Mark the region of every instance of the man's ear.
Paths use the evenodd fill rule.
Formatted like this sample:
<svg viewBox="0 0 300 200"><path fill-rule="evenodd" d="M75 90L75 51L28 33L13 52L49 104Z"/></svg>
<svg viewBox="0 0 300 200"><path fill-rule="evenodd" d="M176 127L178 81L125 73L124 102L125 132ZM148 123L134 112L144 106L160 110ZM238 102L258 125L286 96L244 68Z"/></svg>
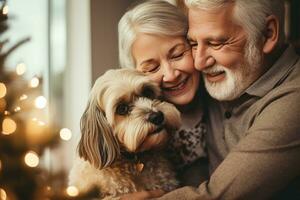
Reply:
<svg viewBox="0 0 300 200"><path fill-rule="evenodd" d="M266 27L264 35L265 38L263 46L263 52L266 54L270 53L275 47L278 41L279 35L279 22L278 18L273 15L271 15L266 18Z"/></svg>

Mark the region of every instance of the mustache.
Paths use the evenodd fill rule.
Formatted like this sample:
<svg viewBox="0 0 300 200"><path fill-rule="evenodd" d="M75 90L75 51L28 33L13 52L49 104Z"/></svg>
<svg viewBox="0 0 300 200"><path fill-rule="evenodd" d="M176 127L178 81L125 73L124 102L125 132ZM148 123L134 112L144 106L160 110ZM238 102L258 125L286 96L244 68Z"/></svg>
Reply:
<svg viewBox="0 0 300 200"><path fill-rule="evenodd" d="M226 67L223 67L225 66L219 64L215 64L215 65L209 68L202 70L202 73L208 74L222 72L227 71Z"/></svg>

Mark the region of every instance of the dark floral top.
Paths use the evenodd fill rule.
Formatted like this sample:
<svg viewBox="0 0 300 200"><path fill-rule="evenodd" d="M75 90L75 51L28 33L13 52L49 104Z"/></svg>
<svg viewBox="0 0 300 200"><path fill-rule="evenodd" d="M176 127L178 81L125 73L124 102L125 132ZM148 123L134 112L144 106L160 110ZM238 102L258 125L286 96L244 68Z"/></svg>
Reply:
<svg viewBox="0 0 300 200"><path fill-rule="evenodd" d="M203 112L200 105L200 110L194 112L190 115L182 114L182 118L190 118L189 121L192 121L192 125L188 125L183 123L183 127L178 130L175 133L171 138L168 147L168 156L171 161L175 165L178 170L192 163L200 158L204 158L207 157L205 136L207 132L207 126L204 121Z"/></svg>

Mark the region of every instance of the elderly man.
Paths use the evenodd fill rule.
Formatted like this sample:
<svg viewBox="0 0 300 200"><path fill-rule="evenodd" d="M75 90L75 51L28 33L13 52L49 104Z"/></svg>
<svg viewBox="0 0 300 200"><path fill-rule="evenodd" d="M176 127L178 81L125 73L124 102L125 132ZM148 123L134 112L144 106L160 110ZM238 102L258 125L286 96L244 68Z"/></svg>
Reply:
<svg viewBox="0 0 300 200"><path fill-rule="evenodd" d="M178 189L159 198L160 200L189 199L240 199L244 200L285 199L300 199L300 75L300 59L291 46L285 44L284 28L284 9L282 0L185 0L188 10L189 25L188 38L191 44L196 68L202 72L206 88L210 96L206 99L209 113L209 128L207 139L210 172L211 176L209 180L201 184L198 188L186 187ZM154 197L153 193L144 193L145 197Z"/></svg>

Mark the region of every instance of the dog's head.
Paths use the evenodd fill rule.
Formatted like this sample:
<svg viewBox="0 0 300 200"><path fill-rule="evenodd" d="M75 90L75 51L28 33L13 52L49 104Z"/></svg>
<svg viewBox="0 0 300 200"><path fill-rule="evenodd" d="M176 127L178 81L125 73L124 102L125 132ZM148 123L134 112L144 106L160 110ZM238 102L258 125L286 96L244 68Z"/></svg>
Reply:
<svg viewBox="0 0 300 200"><path fill-rule="evenodd" d="M103 76L99 77L91 91L89 102L85 111L81 119L81 129L82 135L78 146L79 156L88 161L98 168L102 168L110 165L120 154L120 150L124 149L129 152L139 152L162 146L167 140L169 134L179 127L181 123L179 111L172 104L159 100L160 94L160 88L156 83L152 82L144 75L136 70L128 69L120 69L116 70L109 70Z"/></svg>

